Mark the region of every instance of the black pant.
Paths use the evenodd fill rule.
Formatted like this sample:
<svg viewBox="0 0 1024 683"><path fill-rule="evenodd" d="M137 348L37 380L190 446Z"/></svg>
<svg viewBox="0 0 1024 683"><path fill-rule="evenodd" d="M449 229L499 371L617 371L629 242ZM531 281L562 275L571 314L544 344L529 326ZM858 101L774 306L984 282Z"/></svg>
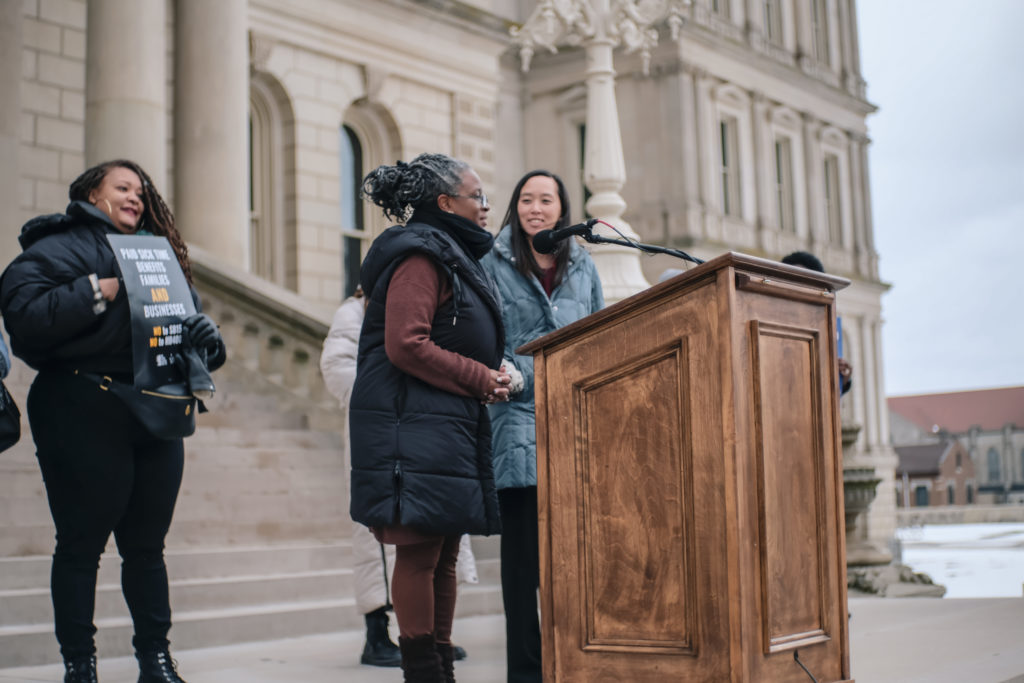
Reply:
<svg viewBox="0 0 1024 683"><path fill-rule="evenodd" d="M506 644L508 683L542 683L540 624L538 614L537 593L539 586L539 564L537 487L520 488L500 489L498 493L502 523L501 548L501 577L506 626Z"/></svg>
<svg viewBox="0 0 1024 683"><path fill-rule="evenodd" d="M56 543L51 574L51 589L57 638L66 661L95 653L93 621L98 564L112 530L122 559L122 589L135 626L134 647L139 653L166 649L171 620L167 573L163 555L164 539L169 528L182 475L184 458L182 440L157 440L150 436L119 399L87 379L69 374L43 371L35 379L27 400L28 417L56 529Z"/></svg>

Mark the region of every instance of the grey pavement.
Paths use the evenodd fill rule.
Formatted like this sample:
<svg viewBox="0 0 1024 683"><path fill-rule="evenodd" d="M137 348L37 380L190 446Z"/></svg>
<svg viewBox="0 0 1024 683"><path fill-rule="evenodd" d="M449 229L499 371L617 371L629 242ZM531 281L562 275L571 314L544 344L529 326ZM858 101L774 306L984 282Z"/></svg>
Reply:
<svg viewBox="0 0 1024 683"><path fill-rule="evenodd" d="M859 683L1024 683L1024 598L968 599L890 598L854 597L849 600L853 678ZM363 633L351 631L258 643L174 652L180 671L189 683L399 683L402 674L396 669L382 669L358 665ZM453 638L470 652L467 660L457 663L456 674L460 683L499 683L504 680L503 618L497 615L457 618ZM62 667L53 665L0 670L0 683L62 681ZM100 659L99 671L101 683L135 683L137 676L134 658Z"/></svg>

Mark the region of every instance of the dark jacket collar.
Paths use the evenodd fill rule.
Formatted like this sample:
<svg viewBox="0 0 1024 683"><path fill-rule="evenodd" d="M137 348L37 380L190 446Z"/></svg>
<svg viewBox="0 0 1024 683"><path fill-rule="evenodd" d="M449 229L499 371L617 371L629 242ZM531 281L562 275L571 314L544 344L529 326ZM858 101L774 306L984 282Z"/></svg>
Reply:
<svg viewBox="0 0 1024 683"><path fill-rule="evenodd" d="M19 239L23 250L27 249L34 243L47 236L68 230L72 226L82 224L92 224L102 229L106 232L118 232L108 215L86 201L76 200L69 204L64 214L51 214L39 216L32 219L23 226Z"/></svg>

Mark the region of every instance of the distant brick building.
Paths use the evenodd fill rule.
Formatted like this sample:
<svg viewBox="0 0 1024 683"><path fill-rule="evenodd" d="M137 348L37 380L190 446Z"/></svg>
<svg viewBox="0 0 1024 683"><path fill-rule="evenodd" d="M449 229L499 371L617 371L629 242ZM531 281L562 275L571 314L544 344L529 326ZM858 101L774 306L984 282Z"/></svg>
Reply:
<svg viewBox="0 0 1024 683"><path fill-rule="evenodd" d="M916 507L971 504L975 502L976 487L974 463L962 444L957 439L949 439L943 442L908 446L899 446L895 448L900 460L896 470L896 507Z"/></svg>
<svg viewBox="0 0 1024 683"><path fill-rule="evenodd" d="M900 468L906 467L909 475L914 476L913 467L923 467L926 450L911 452L905 446L930 447L935 451L950 440L957 440L971 459L976 479L976 503L1024 503L1024 386L994 389L892 397L887 399L889 409L893 444L900 455ZM904 497L897 495L897 505L904 506ZM896 476L898 488L902 474L898 468Z"/></svg>

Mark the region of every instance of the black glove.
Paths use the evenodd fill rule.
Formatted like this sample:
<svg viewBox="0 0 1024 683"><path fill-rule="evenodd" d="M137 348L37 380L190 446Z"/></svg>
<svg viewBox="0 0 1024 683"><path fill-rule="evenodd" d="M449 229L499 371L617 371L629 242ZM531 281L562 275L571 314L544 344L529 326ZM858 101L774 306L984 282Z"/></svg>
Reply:
<svg viewBox="0 0 1024 683"><path fill-rule="evenodd" d="M185 319L182 324L187 332L188 342L192 348L204 350L211 354L216 352L220 341L220 334L217 326L208 315L198 313Z"/></svg>

